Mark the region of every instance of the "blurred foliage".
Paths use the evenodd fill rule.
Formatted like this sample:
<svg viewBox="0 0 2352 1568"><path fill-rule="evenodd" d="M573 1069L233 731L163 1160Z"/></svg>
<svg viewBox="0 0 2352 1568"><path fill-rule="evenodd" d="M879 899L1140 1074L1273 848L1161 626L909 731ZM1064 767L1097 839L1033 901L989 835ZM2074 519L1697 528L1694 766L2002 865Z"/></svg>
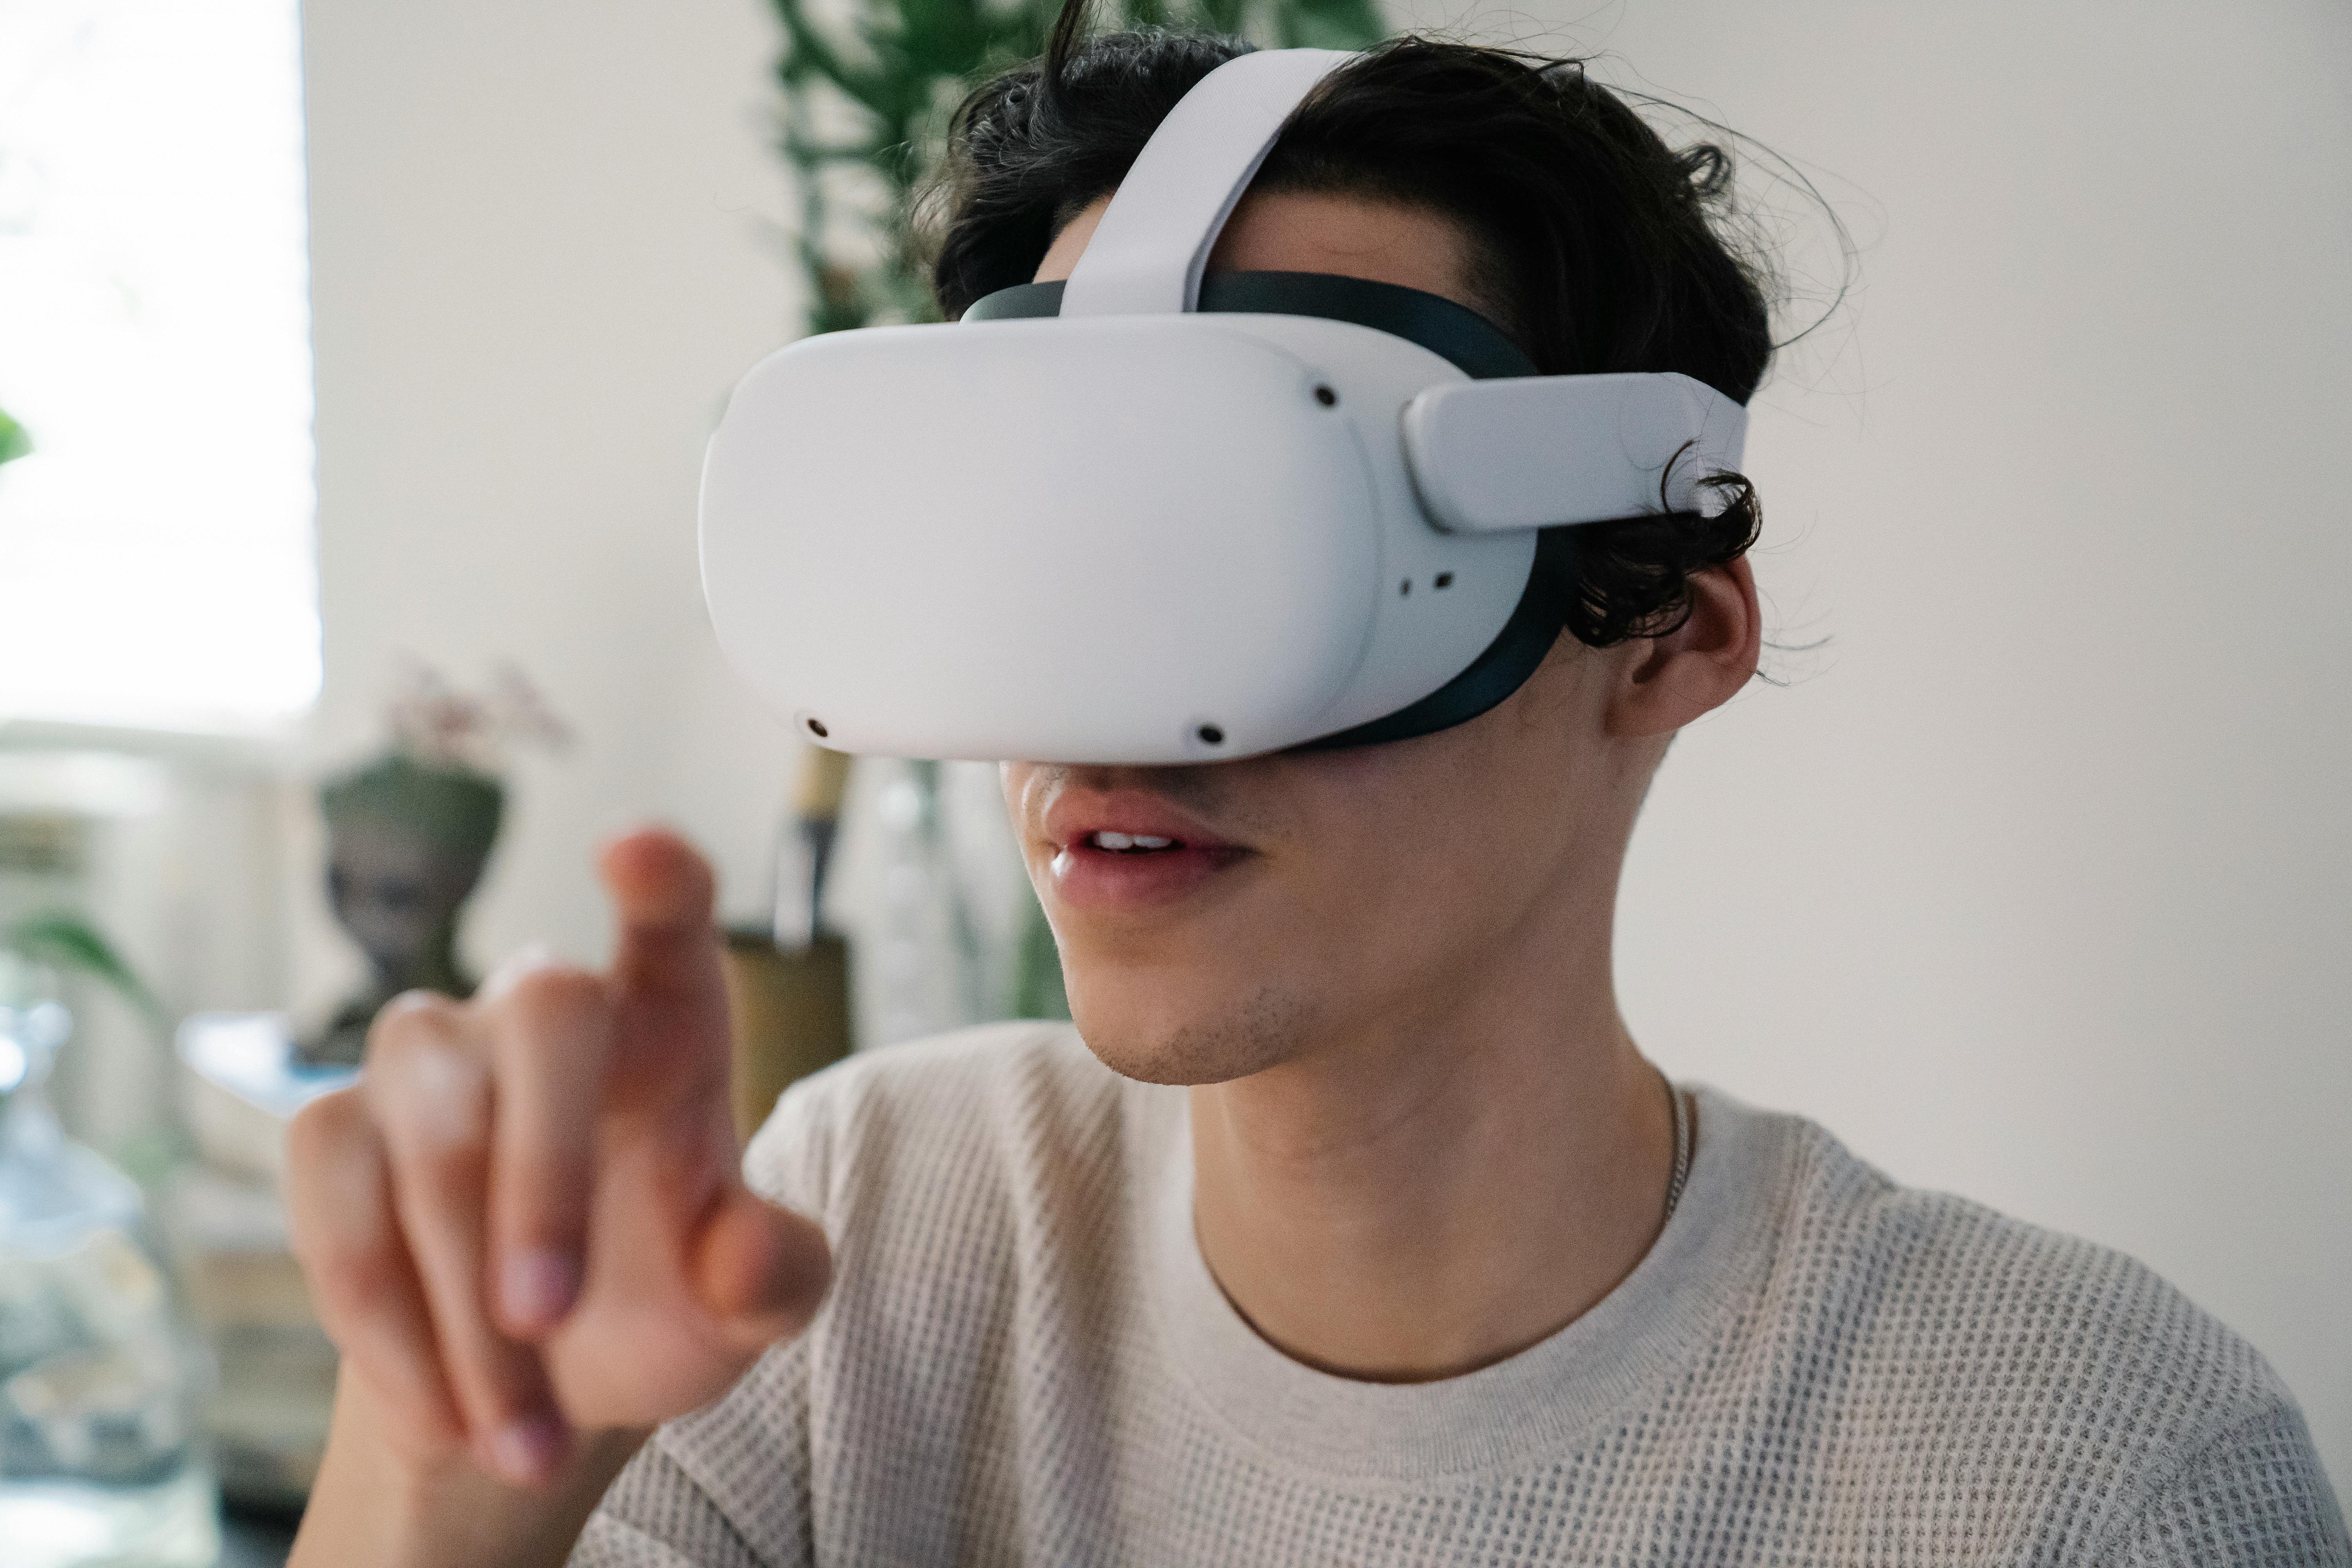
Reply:
<svg viewBox="0 0 2352 1568"><path fill-rule="evenodd" d="M0 929L0 952L12 952L61 973L84 974L103 984L133 1006L160 1032L170 1029L170 1016L159 1000L101 932L83 918L66 910L53 910L27 916Z"/></svg>
<svg viewBox="0 0 2352 1568"><path fill-rule="evenodd" d="M28 434L20 424L6 414L5 410L0 410L0 465L25 456L32 450L32 443Z"/></svg>
<svg viewBox="0 0 2352 1568"><path fill-rule="evenodd" d="M882 321L937 319L921 259L914 254L913 202L939 168L949 116L966 91L986 77L1043 53L1060 0L846 0L820 11L803 0L774 0L787 40L777 71L783 100L781 149L798 174L803 210L793 245L810 283L809 331L823 332ZM1386 35L1374 0L1106 0L1103 17L1113 26L1202 26L1276 47L1365 47Z"/></svg>

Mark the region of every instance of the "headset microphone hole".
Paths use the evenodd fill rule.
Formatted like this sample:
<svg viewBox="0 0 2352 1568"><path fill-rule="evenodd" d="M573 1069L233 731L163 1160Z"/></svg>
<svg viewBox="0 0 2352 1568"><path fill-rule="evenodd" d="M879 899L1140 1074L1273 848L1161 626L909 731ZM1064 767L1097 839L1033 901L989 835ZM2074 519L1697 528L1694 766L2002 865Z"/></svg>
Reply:
<svg viewBox="0 0 2352 1568"><path fill-rule="evenodd" d="M1439 573L1433 580L1433 587L1437 589L1444 589L1451 586L1454 581L1454 574L1450 572Z"/></svg>
<svg viewBox="0 0 2352 1568"><path fill-rule="evenodd" d="M825 725L815 718L810 718L805 721L807 729L821 739L830 734Z"/></svg>
<svg viewBox="0 0 2352 1568"><path fill-rule="evenodd" d="M1224 732L1221 727L1214 724L1201 724L1196 731L1198 737L1203 743L1213 746L1222 744L1224 739Z"/></svg>
<svg viewBox="0 0 2352 1568"><path fill-rule="evenodd" d="M1400 596L1409 596L1412 586L1412 582L1410 578L1400 581Z"/></svg>
<svg viewBox="0 0 2352 1568"><path fill-rule="evenodd" d="M1317 401L1322 405L1328 407L1335 405L1339 400L1336 391L1328 384L1318 384L1315 389L1314 395Z"/></svg>

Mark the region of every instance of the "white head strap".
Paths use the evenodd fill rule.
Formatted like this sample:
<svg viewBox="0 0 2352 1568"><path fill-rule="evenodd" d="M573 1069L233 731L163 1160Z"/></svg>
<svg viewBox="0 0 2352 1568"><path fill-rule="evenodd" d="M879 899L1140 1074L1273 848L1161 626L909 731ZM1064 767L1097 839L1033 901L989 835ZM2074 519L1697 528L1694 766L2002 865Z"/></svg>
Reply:
<svg viewBox="0 0 2352 1568"><path fill-rule="evenodd" d="M1654 510L1701 510L1706 476L1739 468L1748 420L1746 408L1695 380L1674 373L1520 377L1433 385L1415 397L1403 413L1402 437L1420 497L1436 526L1453 532L1493 532L1627 517ZM1359 57L1343 51L1283 48L1240 55L1208 73L1166 114L1118 187L1063 289L1061 317L1180 313L1195 310L1205 263L1226 222L1299 103L1335 69Z"/></svg>
<svg viewBox="0 0 2352 1568"><path fill-rule="evenodd" d="M1220 232L1296 108L1327 75L1356 56L1343 51L1286 48L1241 55L1216 68L1186 93L1162 121L1127 174L1064 288L1060 316L1186 312L1195 309L1202 271Z"/></svg>

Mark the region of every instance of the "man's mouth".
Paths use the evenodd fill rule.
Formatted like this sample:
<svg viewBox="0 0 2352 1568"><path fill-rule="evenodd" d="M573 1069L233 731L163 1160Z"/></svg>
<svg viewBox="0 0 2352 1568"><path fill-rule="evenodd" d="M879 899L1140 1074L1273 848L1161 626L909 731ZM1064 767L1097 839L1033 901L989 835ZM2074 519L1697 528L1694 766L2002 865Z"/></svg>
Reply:
<svg viewBox="0 0 2352 1568"><path fill-rule="evenodd" d="M1251 850L1227 841L1181 808L1149 791L1071 791L1056 800L1045 823L1048 838L1055 847L1049 864L1050 889L1057 913L1083 910L1136 912L1173 904L1253 857Z"/></svg>

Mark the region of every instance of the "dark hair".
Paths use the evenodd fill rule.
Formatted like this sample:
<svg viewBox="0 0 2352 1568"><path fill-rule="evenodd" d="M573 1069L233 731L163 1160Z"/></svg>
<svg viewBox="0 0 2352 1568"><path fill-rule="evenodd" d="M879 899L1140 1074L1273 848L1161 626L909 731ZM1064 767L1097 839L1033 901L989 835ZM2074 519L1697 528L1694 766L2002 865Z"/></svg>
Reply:
<svg viewBox="0 0 2352 1568"><path fill-rule="evenodd" d="M1350 192L1428 208L1461 223L1479 256L1474 300L1546 374L1679 371L1744 404L1760 384L1772 353L1763 268L1732 241L1729 158L1712 143L1675 151L1619 96L1588 78L1581 63L1411 36L1381 46L1331 75L1301 105L1256 177L1253 191ZM1161 119L1199 79L1251 46L1229 37L1155 29L1087 36L1084 0L1068 0L1044 58L1000 75L966 99L952 122L933 282L942 314L952 320L986 293L1030 280L1060 226L1117 186ZM1564 596L1568 629L1596 647L1674 629L1689 614L1691 573L1735 559L1755 542L1761 515L1754 489L1742 476L1718 475L1707 483L1719 510L1656 515L1557 532L1538 560Z"/></svg>

